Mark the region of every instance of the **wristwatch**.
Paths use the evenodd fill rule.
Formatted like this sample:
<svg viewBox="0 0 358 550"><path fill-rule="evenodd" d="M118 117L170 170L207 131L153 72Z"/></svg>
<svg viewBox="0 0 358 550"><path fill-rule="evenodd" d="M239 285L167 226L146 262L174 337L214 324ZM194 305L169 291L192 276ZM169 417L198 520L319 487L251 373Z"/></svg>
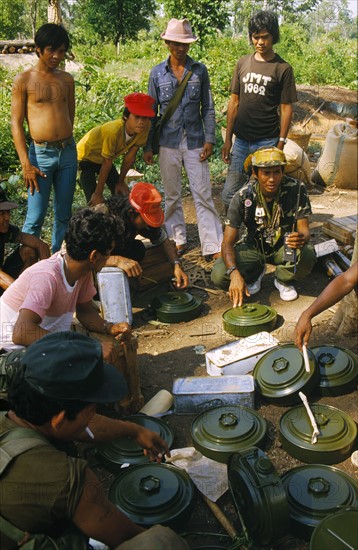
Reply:
<svg viewBox="0 0 358 550"><path fill-rule="evenodd" d="M279 142L283 142L285 145L287 142L287 138L281 137L279 137Z"/></svg>
<svg viewBox="0 0 358 550"><path fill-rule="evenodd" d="M181 266L182 264L180 260L178 259L177 259L173 261L173 265L177 265Z"/></svg>
<svg viewBox="0 0 358 550"><path fill-rule="evenodd" d="M235 266L232 266L228 268L226 272L226 273L229 277L233 271L239 269Z"/></svg>

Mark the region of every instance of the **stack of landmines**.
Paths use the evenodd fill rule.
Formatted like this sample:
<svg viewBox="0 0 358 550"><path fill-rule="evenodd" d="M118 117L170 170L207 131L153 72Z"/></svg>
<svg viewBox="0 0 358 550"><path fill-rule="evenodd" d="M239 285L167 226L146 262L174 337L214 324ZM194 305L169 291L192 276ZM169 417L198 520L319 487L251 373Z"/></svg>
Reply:
<svg viewBox="0 0 358 550"><path fill-rule="evenodd" d="M341 249L318 259L319 265L328 276L333 279L345 271L350 267L353 253L353 246L342 246Z"/></svg>

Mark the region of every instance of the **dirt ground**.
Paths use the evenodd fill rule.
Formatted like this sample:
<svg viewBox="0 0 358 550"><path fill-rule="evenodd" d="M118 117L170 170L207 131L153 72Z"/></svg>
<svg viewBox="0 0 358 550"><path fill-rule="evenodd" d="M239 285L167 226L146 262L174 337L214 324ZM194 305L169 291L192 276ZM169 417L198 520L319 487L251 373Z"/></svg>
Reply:
<svg viewBox="0 0 358 550"><path fill-rule="evenodd" d="M170 290L169 285L165 283L151 290L132 294L134 317L133 327L139 341L138 360L141 376L142 392L146 402L161 389L172 391L173 379L191 376L206 376L205 352L235 340L222 329L222 313L231 307L227 293L220 291L213 292L193 288L189 291L203 301L202 311L198 318L189 322L162 326L148 322L147 309L154 296ZM330 127L351 114L351 105L356 105L356 93L342 88L300 86L299 91L299 103L295 105L294 126L312 134L310 145L322 143L322 139ZM328 283L328 277L317 266L309 277L297 286L299 299L290 303L282 303L273 284L273 267L269 267L263 281L261 293L248 300L271 306L277 310L279 320L273 335L282 343L292 341L295 324L301 312L306 308ZM330 218L354 215L357 211L357 192L352 190L327 189L317 188L310 191L313 214L311 220L312 239L314 244L330 238L322 233L322 223ZM198 493L190 521L183 528L184 532L193 534L187 539L192 548L229 548L232 542ZM280 445L278 427L279 419L288 408L268 404L255 395L255 409L268 421L269 433L265 451L273 462L280 475L301 463L289 455ZM191 283L211 289L210 272L212 265L201 258L197 231L195 209L191 198L188 194L183 200L188 231L190 250L184 257L184 267L191 275ZM314 319L314 328L310 344L337 344L357 353L357 336L353 326L351 333L338 340L330 322L338 305ZM190 427L194 416L172 414L164 418L175 434L173 448L192 446ZM318 402L335 406L349 414L357 423L357 391L347 395L334 398L320 398ZM226 492L217 502L221 510L231 520L241 537L242 531L230 493ZM308 550L308 543L290 536L270 547L279 550ZM352 476L357 476L358 472L349 458L336 466ZM96 469L106 487L111 483L113 476L101 468ZM222 212L220 197L221 185L214 185L213 192L218 212ZM340 117L336 112L340 105L349 106ZM317 161L317 156L310 159Z"/></svg>
<svg viewBox="0 0 358 550"><path fill-rule="evenodd" d="M161 326L146 323L146 309L155 295L169 290L168 284L133 296L134 316L134 328L139 337L138 359L141 371L142 390L146 401L161 389L172 390L174 379L191 376L206 376L205 352L234 340L222 329L222 313L231 307L227 293L220 291L214 294L197 288L191 288L190 292L203 300L203 310L198 318L190 322ZM309 277L297 286L299 299L290 303L282 302L273 284L273 267L269 266L263 282L260 294L248 300L272 306L276 309L280 320L272 334L282 343L292 341L294 328L299 315L313 300L329 282L328 276L317 267ZM310 225L314 244L331 238L322 232L322 223L330 218L354 215L357 211L357 191L317 188L310 191L313 213ZM255 395L255 409L267 420L269 427L269 439L265 449L280 475L301 463L290 456L281 446L279 441L278 422L286 408L266 403ZM189 238L190 250L184 257L184 268L190 272L193 283L211 289L210 272L212 265L201 258L197 232L195 208L189 194L183 199ZM330 322L338 305L316 317L310 345L338 344L357 353L357 333L352 326L352 333L338 340ZM296 124L306 119L322 102L325 96L336 103L354 102L354 93L341 89L320 91L320 96L312 89L300 92L300 101L297 107ZM190 522L185 527L185 533L226 533L207 507L199 495ZM173 414L165 418L175 434L173 449L192 445L190 427L194 416ZM326 133L328 128L343 119L330 110L322 110L313 116L309 131L320 137ZM318 399L319 402L337 407L349 414L357 421L357 392L340 397ZM241 535L242 534L239 520L229 491L216 502ZM290 549L307 550L309 545L302 540L288 537L271 547L283 550ZM188 538L192 547L218 547L218 538L200 536ZM337 467L355 477L358 473L348 458ZM218 212L222 211L220 199L221 185L216 185L213 190ZM222 538L219 545L224 548L230 547L230 539ZM153 335L147 335L152 329Z"/></svg>

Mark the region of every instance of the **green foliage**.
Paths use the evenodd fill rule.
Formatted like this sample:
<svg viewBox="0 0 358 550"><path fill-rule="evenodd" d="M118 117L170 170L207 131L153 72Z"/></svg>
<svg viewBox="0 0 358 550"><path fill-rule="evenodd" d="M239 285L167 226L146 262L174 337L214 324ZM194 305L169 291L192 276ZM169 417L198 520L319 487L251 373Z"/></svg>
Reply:
<svg viewBox="0 0 358 550"><path fill-rule="evenodd" d="M224 0L164 0L164 7L168 19L173 18L179 18L177 19L187 18L190 22L196 35L200 38L201 43L205 42L211 35L216 35L218 30L222 31L228 23L229 18L228 3Z"/></svg>
<svg viewBox="0 0 358 550"><path fill-rule="evenodd" d="M149 30L149 17L155 14L155 0L147 0L143 3L142 0L103 0L99 2L96 0L80 0L75 11L75 25L86 30L90 29L96 33L101 39L106 41L110 40L115 43L129 39L136 38L139 30L144 29Z"/></svg>
<svg viewBox="0 0 358 550"><path fill-rule="evenodd" d="M22 17L25 11L24 6L23 0L0 0L0 39L5 40L13 39L17 38L17 34L23 30L23 24Z"/></svg>

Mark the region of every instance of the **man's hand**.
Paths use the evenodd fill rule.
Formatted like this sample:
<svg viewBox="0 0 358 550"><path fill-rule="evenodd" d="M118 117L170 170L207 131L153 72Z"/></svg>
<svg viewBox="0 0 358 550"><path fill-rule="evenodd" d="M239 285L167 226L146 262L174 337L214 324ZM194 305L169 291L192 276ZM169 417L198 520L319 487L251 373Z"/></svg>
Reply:
<svg viewBox="0 0 358 550"><path fill-rule="evenodd" d="M179 264L175 264L174 269L174 275L176 280L175 283L176 288L181 289L187 288L189 281L187 274L185 273Z"/></svg>
<svg viewBox="0 0 358 550"><path fill-rule="evenodd" d="M107 333L112 336L114 336L117 341L127 341L130 339L131 335L131 327L128 323L124 322L120 323L116 323L109 327L109 328Z"/></svg>
<svg viewBox="0 0 358 550"><path fill-rule="evenodd" d="M234 308L243 304L244 295L249 297L250 295L247 289L245 281L241 275L238 270L234 270L230 275L230 279L229 294L231 300Z"/></svg>
<svg viewBox="0 0 358 550"><path fill-rule="evenodd" d="M88 206L95 206L99 204L103 204L104 202L104 197L102 193L99 193L95 191L92 195L90 201L88 202Z"/></svg>
<svg viewBox="0 0 358 550"><path fill-rule="evenodd" d="M230 164L231 162L231 150L232 144L231 140L225 140L224 144L221 151L222 159L226 164Z"/></svg>
<svg viewBox="0 0 358 550"><path fill-rule="evenodd" d="M200 162L202 162L206 160L211 156L213 149L213 144L207 142L205 143L204 144L203 149L200 155Z"/></svg>
<svg viewBox="0 0 358 550"><path fill-rule="evenodd" d="M45 178L46 178L46 174L45 174L38 168L32 165L29 160L23 164L22 168L24 181L26 186L26 188L30 190L30 194L33 195L35 191L40 192L40 188L37 179L37 174Z"/></svg>
<svg viewBox="0 0 358 550"><path fill-rule="evenodd" d="M121 269L126 273L128 277L138 277L142 275L142 269L140 265L137 261L127 258L123 258L123 260L119 261L117 265Z"/></svg>
<svg viewBox="0 0 358 550"><path fill-rule="evenodd" d="M293 249L298 249L302 248L305 244L306 240L304 234L299 232L292 232L285 237L287 246Z"/></svg>
<svg viewBox="0 0 358 550"><path fill-rule="evenodd" d="M295 344L302 352L302 344L308 345L308 343L312 330L311 317L305 311L300 317L295 328Z"/></svg>
<svg viewBox="0 0 358 550"><path fill-rule="evenodd" d="M144 162L148 165L152 165L154 161L153 160L153 152L151 151L146 151L148 152L144 152L143 156Z"/></svg>
<svg viewBox="0 0 358 550"><path fill-rule="evenodd" d="M123 195L124 196L128 196L130 191L128 185L124 182L117 182L117 183L115 186L115 194Z"/></svg>
<svg viewBox="0 0 358 550"><path fill-rule="evenodd" d="M149 456L150 461L155 461L159 463L162 461L164 454L168 457L170 457L170 452L167 443L155 432L143 427L140 427L140 431L136 437L134 437L135 441L144 449L144 454Z"/></svg>

